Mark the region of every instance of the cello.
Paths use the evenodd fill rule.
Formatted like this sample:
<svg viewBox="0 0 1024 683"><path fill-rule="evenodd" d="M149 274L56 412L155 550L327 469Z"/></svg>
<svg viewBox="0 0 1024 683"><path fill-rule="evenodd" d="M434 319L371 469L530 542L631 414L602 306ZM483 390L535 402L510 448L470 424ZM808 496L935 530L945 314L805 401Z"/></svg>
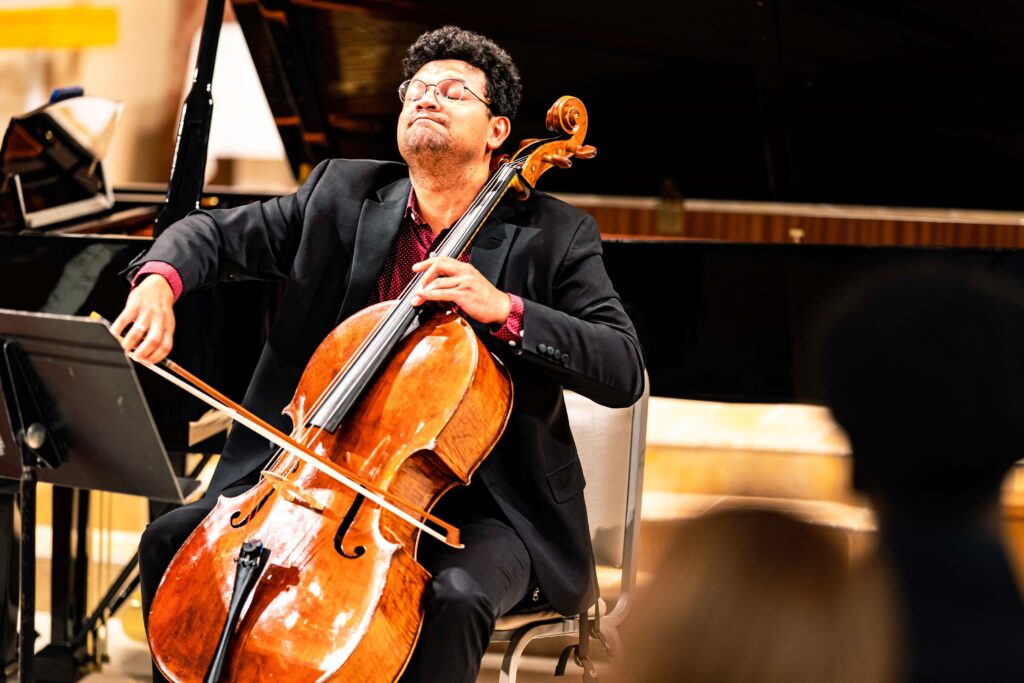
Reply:
<svg viewBox="0 0 1024 683"><path fill-rule="evenodd" d="M499 439L510 414L513 389L507 372L457 312L410 305L424 278L419 273L396 301L374 304L341 323L315 350L285 411L295 427L290 435L282 434L168 361L147 366L220 408L280 447L255 486L237 497L221 499L174 557L154 597L147 628L156 666L172 681L268 680L307 681L396 681L406 666L422 624L421 600L430 576L414 559L421 531L459 548L458 531L428 512L452 486L468 484L473 473ZM541 174L552 167L569 168L572 157L591 158L596 150L583 143L589 119L580 100L563 96L548 111L546 125L557 137L527 141L512 159L502 161L462 217L435 248L435 255L456 258L468 249L489 215L510 189L526 199Z"/></svg>

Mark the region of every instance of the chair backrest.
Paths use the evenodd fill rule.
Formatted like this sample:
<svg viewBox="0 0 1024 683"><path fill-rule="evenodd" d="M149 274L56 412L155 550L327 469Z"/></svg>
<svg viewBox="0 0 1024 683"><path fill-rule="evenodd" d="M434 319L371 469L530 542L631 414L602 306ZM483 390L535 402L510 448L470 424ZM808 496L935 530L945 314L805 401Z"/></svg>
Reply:
<svg viewBox="0 0 1024 683"><path fill-rule="evenodd" d="M627 408L607 408L570 391L565 391L565 400L570 424L580 457L587 484L584 492L596 562L599 567L611 567L621 571L619 596L606 618L614 625L624 616L635 581L642 492L649 390L646 375L644 395L633 405Z"/></svg>

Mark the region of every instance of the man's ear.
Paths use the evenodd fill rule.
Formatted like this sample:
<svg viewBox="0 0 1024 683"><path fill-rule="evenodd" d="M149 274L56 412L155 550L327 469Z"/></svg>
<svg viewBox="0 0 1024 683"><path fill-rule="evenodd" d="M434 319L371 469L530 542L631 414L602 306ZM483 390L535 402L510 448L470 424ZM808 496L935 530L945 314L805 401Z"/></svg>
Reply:
<svg viewBox="0 0 1024 683"><path fill-rule="evenodd" d="M508 137L511 131L511 123L508 117L502 116L493 116L489 122L489 135L486 142L487 150L492 152L500 147Z"/></svg>

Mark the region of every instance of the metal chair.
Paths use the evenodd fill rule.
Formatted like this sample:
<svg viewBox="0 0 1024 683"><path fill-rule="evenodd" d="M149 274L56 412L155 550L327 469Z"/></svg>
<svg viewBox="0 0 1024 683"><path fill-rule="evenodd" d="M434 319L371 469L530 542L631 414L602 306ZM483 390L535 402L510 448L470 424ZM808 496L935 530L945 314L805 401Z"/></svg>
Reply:
<svg viewBox="0 0 1024 683"><path fill-rule="evenodd" d="M645 375L645 390L641 398L630 408L606 408L568 390L564 393L570 423L587 482L584 494L587 504L590 529L600 584L606 587L618 584L617 595L606 598L612 605L609 612L604 598L591 608L587 620L577 615L566 617L552 610L504 616L498 619L491 641L507 643L499 679L500 683L514 683L522 654L528 643L534 639L577 635L579 643L566 648L555 671L556 675L563 675L568 654L575 654L576 663L583 667L583 681L597 681L597 675L589 656L589 640L596 637L610 653L618 653L620 645L617 629L629 608L635 583L641 504L649 391Z"/></svg>

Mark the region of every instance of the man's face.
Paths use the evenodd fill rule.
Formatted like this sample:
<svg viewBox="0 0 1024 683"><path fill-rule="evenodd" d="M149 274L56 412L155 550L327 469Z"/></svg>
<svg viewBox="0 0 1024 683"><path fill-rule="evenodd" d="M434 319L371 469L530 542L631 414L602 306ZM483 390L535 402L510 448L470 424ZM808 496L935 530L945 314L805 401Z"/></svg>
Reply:
<svg viewBox="0 0 1024 683"><path fill-rule="evenodd" d="M498 148L508 133L508 119L492 116L487 106L467 91L460 101L448 101L445 97L438 95L435 87L428 87L426 93L417 101L406 98L399 117L397 135L399 150L403 158L410 163L435 159L461 163L483 159L488 151ZM463 81L468 89L484 100L488 100L485 75L481 70L460 60L438 60L426 64L412 77L428 84L435 84L446 79L458 79Z"/></svg>

